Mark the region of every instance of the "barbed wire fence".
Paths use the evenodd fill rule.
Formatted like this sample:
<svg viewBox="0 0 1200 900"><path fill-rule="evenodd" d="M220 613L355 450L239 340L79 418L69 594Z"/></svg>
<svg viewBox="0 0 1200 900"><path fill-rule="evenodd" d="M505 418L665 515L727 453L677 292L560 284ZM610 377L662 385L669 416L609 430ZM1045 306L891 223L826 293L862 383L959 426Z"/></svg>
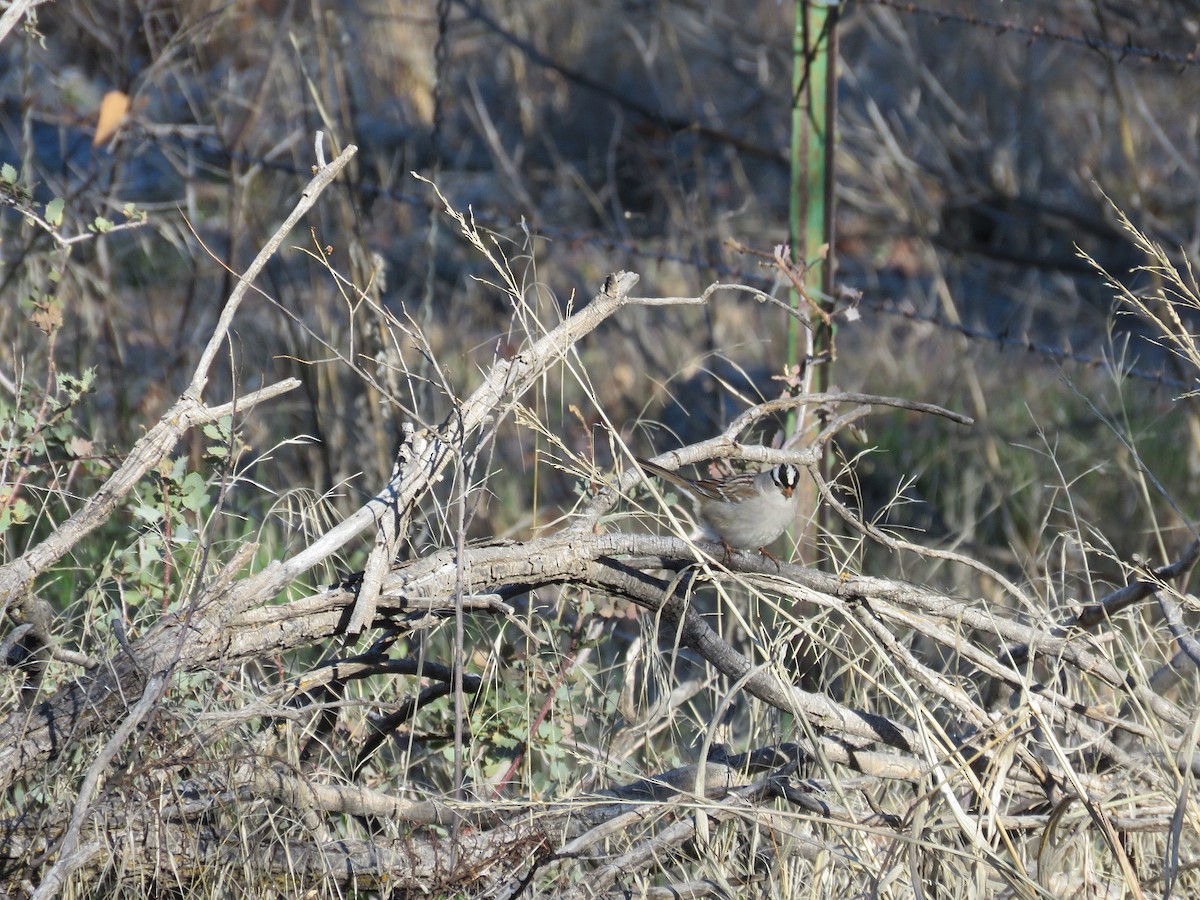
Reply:
<svg viewBox="0 0 1200 900"><path fill-rule="evenodd" d="M862 308L955 335L977 344L1018 352L1056 366L1071 365L1086 369L1119 369L1120 374L1158 388L1182 391L1195 390L1196 384L1179 379L1164 369L1148 370L1135 365L1120 365L1102 348L1082 350L1038 340L1025 333L1012 333L1010 329L994 330L950 320L942 315L925 311L905 297L863 295L856 303ZM777 275L765 272L761 267L740 267L697 254L685 255L660 248L648 248L631 242L621 236L571 228L549 222L524 223L487 210L472 209L473 220L482 228L506 235L520 234L527 226L534 238L593 248L625 259L658 264L670 263L699 272L703 271L769 292L780 287ZM411 207L433 217L441 211L419 194L361 181L340 184L336 187L372 201L382 200ZM229 151L194 137L179 137L178 142L191 144L207 153L226 153L231 159L285 175L304 177L300 167L278 158L268 158L239 151ZM167 139L159 135L155 140L160 142Z"/></svg>
<svg viewBox="0 0 1200 900"><path fill-rule="evenodd" d="M1123 43L1084 34L1067 33L1046 27L1041 20L1045 15L1039 15L1039 23L1031 25L1011 20L994 19L965 12L931 7L906 0L855 0L858 4L887 7L901 13L930 18L939 24L949 24L986 30L998 36L1013 36L1023 38L1030 42L1053 42L1083 49L1111 53L1117 62L1140 60L1188 68L1200 63L1200 45L1185 53L1135 44L1129 35Z"/></svg>
<svg viewBox="0 0 1200 900"><path fill-rule="evenodd" d="M1046 27L1044 9L1034 24L901 0L854 0L846 6L887 8L896 14L934 21L939 26L986 31L1000 38L1057 44L1077 51L1106 54L1117 64L1135 61L1181 69L1200 64L1200 45L1187 52L1135 43L1130 35L1123 42ZM673 264L699 272L703 271L770 291L779 287L775 275L751 266L742 267L698 253L684 254L637 244L621 234L573 228L538 216L538 210L527 210L528 219L515 219L487 209L472 209L475 222L501 234L519 234L527 228L538 238L597 249L633 261ZM1036 339L1028 334L987 328L956 321L921 309L922 305L904 297L866 295L858 303L865 309L953 334L972 343L1020 353L1056 366L1069 365L1094 369L1115 367L1113 356L1100 347L1083 350ZM477 22L525 57L530 65L552 70L583 90L601 92L606 100L637 116L663 118L643 102L625 95L599 80L561 63L527 39L513 33L479 4L465 0L442 0L437 11L437 63L439 74L449 65L447 48L452 39L451 6L461 9L468 20ZM191 153L218 166L236 163L287 176L308 177L302 167L280 156L266 156L228 147L216 137L197 135L194 131L160 126L137 137L147 143ZM337 189L354 193L359 200L400 204L434 217L439 210L425 195L363 180L338 184ZM664 123L672 130L690 130L786 167L787 158L764 147L752 146L699 120L673 118ZM1186 391L1196 387L1163 369L1147 370L1133 364L1121 366L1121 374L1158 388ZM445 126L439 104L432 140L436 145ZM443 91L440 84L435 89L439 101Z"/></svg>

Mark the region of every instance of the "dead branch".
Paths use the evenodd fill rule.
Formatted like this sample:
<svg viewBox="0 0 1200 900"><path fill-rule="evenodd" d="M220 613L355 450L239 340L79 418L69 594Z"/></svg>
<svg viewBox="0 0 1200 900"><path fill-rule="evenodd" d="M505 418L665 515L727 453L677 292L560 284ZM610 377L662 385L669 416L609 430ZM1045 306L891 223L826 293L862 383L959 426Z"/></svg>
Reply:
<svg viewBox="0 0 1200 900"><path fill-rule="evenodd" d="M182 611L161 619L92 670L0 721L0 787L7 789L63 765L63 756L113 731L93 761L70 815L50 810L33 819L3 823L10 856L0 855L0 871L17 870L33 851L53 860L41 889L55 891L72 871L111 868L158 878L151 848L180 872L228 865L242 849L213 823L248 804L262 813L256 827L269 831L257 871L337 884L344 889L484 890L497 896L514 895L535 872L588 870L596 892L662 858L685 859L713 824L787 831L769 804L783 802L832 824L897 828L905 810L882 808L871 796L890 781L947 795L965 784L971 797L1004 795L1004 808L981 802L953 807L962 828L974 817L1015 829L1033 828L1049 814L1031 813L1077 796L1113 793L1120 776L1080 771L1065 756L1040 753L1035 735L1048 728L1087 744L1089 754L1122 774L1133 765L1129 741L1185 748L1189 718L1178 708L1063 631L905 582L861 576L847 577L739 552L726 561L720 548L677 538L603 531L598 525L641 476L630 470L596 492L562 531L528 540L467 544L392 565L397 544L444 470L490 434L531 387L585 336L626 304L637 276L620 272L586 305L485 373L479 386L435 429L408 431L387 484L364 505L292 555L243 576L255 548L247 545ZM716 750L700 762L567 803L451 803L437 797L397 798L363 783L368 762L460 677L466 693L483 689L485 681L429 658L391 655L401 638L419 638L456 613L501 618L535 644L530 623L544 614L533 598L549 589L568 599L578 591L627 600L644 611L662 637L741 692L799 723L796 741L735 755ZM240 712L196 724L189 740L195 748L234 740L235 727L248 722L309 724L292 763L278 757L270 726L243 744L242 758L223 776L210 769L132 804L102 791L117 755L175 679L187 673L218 671L343 639L360 628L386 629L365 652L328 652L308 673L262 687ZM886 712L839 703L830 693L800 687L800 675L734 644L702 613L704 591L714 584L808 603L866 636L902 682L937 710L934 723L899 704ZM734 455L764 463L789 460L815 469L822 445L878 405L901 406L965 421L939 408L856 393L777 400L747 411L720 437L676 451L674 463ZM747 446L737 438L763 415L807 402L852 407L831 419L809 447L780 450ZM378 522L388 520L369 566L374 572L283 603L272 602L279 592ZM996 646L1027 646L1028 661L1064 666L1151 712L1157 732L1125 710L1118 716L1051 682L1037 683ZM349 744L337 728L348 685L370 678L411 679L414 688ZM940 645L974 678L994 679L1038 708L1006 715L988 707L970 682L936 669L908 646L913 632ZM426 829L398 839L335 840L336 817L347 814L375 823L452 826L452 841ZM188 415L160 422L161 437L142 459L165 453L187 427L216 411L196 402ZM863 525L860 532L896 551L938 554ZM40 558L8 569L18 587L47 565ZM587 856L605 840L622 848L593 867ZM797 777L803 765L830 775L817 786ZM792 834L789 853L817 852L810 840ZM1130 827L1153 828L1164 819L1130 813ZM1150 790L1170 787L1152 771L1137 776ZM1159 580L1185 572L1183 561L1152 573ZM89 501L95 517L115 503L113 499ZM343 771L346 783L331 783L329 772ZM825 502L839 502L821 481ZM38 629L19 625L18 640Z"/></svg>

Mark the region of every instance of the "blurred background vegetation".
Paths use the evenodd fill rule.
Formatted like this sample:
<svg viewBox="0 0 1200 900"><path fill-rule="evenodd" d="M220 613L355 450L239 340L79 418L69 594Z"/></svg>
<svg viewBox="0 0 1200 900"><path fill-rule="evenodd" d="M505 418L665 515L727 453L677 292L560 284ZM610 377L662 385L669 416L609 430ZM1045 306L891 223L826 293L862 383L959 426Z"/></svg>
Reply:
<svg viewBox="0 0 1200 900"><path fill-rule="evenodd" d="M307 247L275 261L253 314L239 323L233 378L247 389L290 372L305 380L305 391L251 440L259 448L300 432L315 439L278 452L271 488L326 492L361 473L374 485L390 468L398 423L354 370L388 384L377 321L329 282L310 257L328 243L330 263L387 307L416 317L464 390L475 367L502 347L511 311L480 281L480 261L429 211L438 205L409 172L421 172L493 234L539 302L563 309L612 269L638 270L647 293L694 294L716 279L781 291L729 238L763 250L786 240L792 6L778 3L629 2L612 6L528 2L192 3L92 0L41 8L37 35L10 35L0 59L0 153L37 199L64 198L71 228L134 203L149 214L147 227L79 245L66 261L47 236L6 216L4 242L6 382L42 387L49 341L30 321L30 307L52 300L63 312L54 340L55 369L78 376L93 369L95 397L78 432L101 448L125 447L180 386L232 283L312 165L314 131L362 146L352 178L324 208ZM1149 341L1144 321L1115 309L1111 290L1075 250L1080 247L1119 278L1140 261L1108 202L1182 256L1196 253L1197 128L1187 99L1195 84L1196 5L1182 0L1132 3L1065 0L1044 5L852 2L841 13L836 282L863 293L860 320L842 327L832 383L940 402L978 417L970 434L898 416L869 436L876 452L858 468L866 503L878 505L909 478L912 524L967 540L989 554L1027 553L1042 537L1055 457L1091 520L1128 552L1143 549L1149 512L1117 474L1128 454L1079 395L1118 404L1182 503L1190 502L1197 461L1188 412L1162 421L1191 377ZM689 310L641 311L588 346L608 367L597 398L642 451L708 436L755 395L774 396L783 362L779 311L738 302ZM530 526L529 508L569 501L567 482L548 472L538 496L507 496L474 522L478 536ZM577 397L560 395L554 425L572 445L591 448L593 417L566 412ZM116 133L93 145L101 99L110 90L126 95L131 108ZM499 446L500 461L512 477L532 474L534 447ZM445 400L434 389L406 403L413 420L439 420Z"/></svg>
<svg viewBox="0 0 1200 900"><path fill-rule="evenodd" d="M257 0L77 0L38 7L36 28L12 32L0 47L0 160L15 170L2 187L9 204L63 202L62 234L82 234L100 218L122 225L132 202L146 223L66 247L10 209L0 214L0 405L9 466L0 482L5 560L53 529L184 387L233 283L311 174L315 131L333 148L360 146L350 177L337 184L260 280L209 391L220 398L296 375L304 389L265 409L238 431L208 428L143 490L105 541L73 557L48 589L67 614L81 584L119 606L172 602L172 546L203 528L221 468L254 460L251 483L224 497L224 540L266 539L264 555L358 506L389 474L403 422L437 423L452 407L431 356L461 396L496 357L511 354L513 310L478 255L459 239L419 172L495 240L538 317L553 322L619 268L642 273L642 295L696 295L713 281L746 283L783 297L787 286L730 241L767 251L787 238L793 7L790 3L635 0L604 4L539 0ZM969 430L907 413L875 417L842 454L855 460L849 484L864 512L933 545L953 545L1036 589L1051 609L1093 599L1126 580L1125 560L1165 561L1187 539L1200 469L1194 366L1163 345L1147 316L1124 304L1080 250L1137 292L1159 287L1117 215L1120 210L1185 269L1200 251L1199 3L1194 0L1055 0L1045 3L855 0L842 7L835 282L861 294L858 319L840 324L830 379L837 387L935 402L976 417ZM587 481L615 465L599 410L642 455L709 437L752 402L779 395L785 348L780 310L743 301L629 310L578 347L592 383L562 373L539 393L537 414L552 439L514 425L496 445L489 491L471 511L470 537L526 536L558 519ZM817 554L841 568L932 582L965 592L995 590L958 571L829 538ZM397 345L372 303L421 327L428 346ZM453 529L432 509L409 552L450 544ZM103 97L116 90L129 104L118 128L95 144ZM332 266L372 301L328 276Z"/></svg>

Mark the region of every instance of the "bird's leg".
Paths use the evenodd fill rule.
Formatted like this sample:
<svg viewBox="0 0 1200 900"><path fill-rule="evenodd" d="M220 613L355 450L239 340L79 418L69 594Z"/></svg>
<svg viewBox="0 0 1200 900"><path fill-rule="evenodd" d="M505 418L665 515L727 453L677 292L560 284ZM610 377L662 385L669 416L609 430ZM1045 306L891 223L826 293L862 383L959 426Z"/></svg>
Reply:
<svg viewBox="0 0 1200 900"><path fill-rule="evenodd" d="M758 551L760 555L771 560L776 565L777 571L781 571L781 560L765 547L759 547Z"/></svg>

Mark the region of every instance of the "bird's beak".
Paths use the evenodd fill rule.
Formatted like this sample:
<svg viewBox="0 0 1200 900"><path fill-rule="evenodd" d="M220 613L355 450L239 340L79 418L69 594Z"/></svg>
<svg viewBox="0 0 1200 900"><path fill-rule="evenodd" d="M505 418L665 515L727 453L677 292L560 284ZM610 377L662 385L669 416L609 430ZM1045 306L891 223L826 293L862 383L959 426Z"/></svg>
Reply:
<svg viewBox="0 0 1200 900"><path fill-rule="evenodd" d="M790 499L793 493L794 488L788 487L782 488L782 493L784 494L785 498Z"/></svg>

